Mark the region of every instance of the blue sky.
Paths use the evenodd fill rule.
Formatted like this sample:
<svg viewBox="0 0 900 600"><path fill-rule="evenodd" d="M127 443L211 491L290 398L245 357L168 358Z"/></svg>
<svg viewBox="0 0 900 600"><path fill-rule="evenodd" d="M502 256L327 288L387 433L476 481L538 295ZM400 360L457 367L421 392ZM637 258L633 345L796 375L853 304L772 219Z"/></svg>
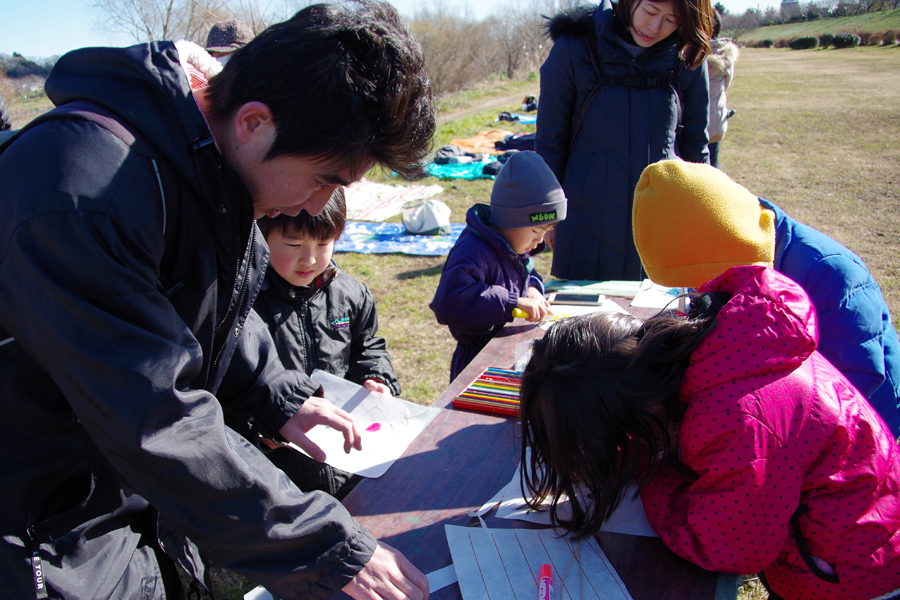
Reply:
<svg viewBox="0 0 900 600"><path fill-rule="evenodd" d="M96 15L85 0L6 0L0 20L0 53L10 54L15 51L27 57L47 57L85 46L110 45L127 45L134 42L130 39L112 36L95 28ZM492 13L502 13L504 6L515 5L516 0L501 0L495 3L482 0L442 0L445 8L462 11L468 6L473 17L480 20ZM778 0L721 0L730 12L743 13L747 7L765 7L778 4ZM390 0L404 16L412 17L418 8L431 6L430 0Z"/></svg>

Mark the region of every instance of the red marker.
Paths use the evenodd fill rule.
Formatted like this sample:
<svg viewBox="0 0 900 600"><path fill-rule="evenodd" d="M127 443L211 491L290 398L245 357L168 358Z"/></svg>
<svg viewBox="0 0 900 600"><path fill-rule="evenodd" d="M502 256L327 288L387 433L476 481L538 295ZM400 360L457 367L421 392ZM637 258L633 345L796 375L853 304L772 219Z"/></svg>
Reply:
<svg viewBox="0 0 900 600"><path fill-rule="evenodd" d="M552 598L553 587L552 570L550 564L543 564L540 569L539 590L539 600L551 600Z"/></svg>

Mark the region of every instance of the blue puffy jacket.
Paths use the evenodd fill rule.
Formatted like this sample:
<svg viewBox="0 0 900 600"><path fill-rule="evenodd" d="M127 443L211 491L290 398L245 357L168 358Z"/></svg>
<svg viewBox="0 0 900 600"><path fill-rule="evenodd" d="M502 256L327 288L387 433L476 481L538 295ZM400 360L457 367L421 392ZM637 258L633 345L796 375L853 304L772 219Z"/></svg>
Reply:
<svg viewBox="0 0 900 600"><path fill-rule="evenodd" d="M535 148L560 180L568 200L568 218L558 225L555 241L552 274L560 278L596 280L635 280L643 278L640 258L633 242L631 216L634 189L644 168L655 161L676 158L676 133L679 155L687 161L708 163L707 132L709 96L706 64L689 71L677 54L675 38L660 42L635 59L622 45L614 27L614 5L604 0L595 11L568 12L552 18L548 30L555 43L541 70L541 91ZM676 83L659 87L632 87L621 85L603 85L584 116L582 127L572 142L572 118L587 97L597 78L588 51L588 43L595 43L603 76L640 77L657 74L673 74Z"/></svg>
<svg viewBox="0 0 900 600"><path fill-rule="evenodd" d="M878 285L861 259L848 249L830 237L789 217L778 207L760 197L760 203L776 214L776 243L774 268L800 284L810 297L815 307L819 322L819 350L869 401L886 422L895 438L900 434L900 342L891 320L891 316Z"/></svg>

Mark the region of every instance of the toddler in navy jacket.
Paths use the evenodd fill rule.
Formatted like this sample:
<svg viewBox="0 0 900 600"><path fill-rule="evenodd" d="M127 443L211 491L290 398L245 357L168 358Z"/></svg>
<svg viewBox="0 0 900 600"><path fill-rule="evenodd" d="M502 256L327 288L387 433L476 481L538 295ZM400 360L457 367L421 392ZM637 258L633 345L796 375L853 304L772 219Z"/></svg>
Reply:
<svg viewBox="0 0 900 600"><path fill-rule="evenodd" d="M533 152L526 151L513 154L499 172L492 191L490 206L478 203L469 209L466 218L467 226L452 249L445 264L435 296L430 305L439 323L447 325L457 342L451 365L451 382L464 369L505 323L513 320L512 309L518 308L528 312L528 321L539 322L549 313L549 305L545 299L542 277L534 270L533 256L545 248L544 235L566 216L566 197L555 176L540 156Z"/></svg>

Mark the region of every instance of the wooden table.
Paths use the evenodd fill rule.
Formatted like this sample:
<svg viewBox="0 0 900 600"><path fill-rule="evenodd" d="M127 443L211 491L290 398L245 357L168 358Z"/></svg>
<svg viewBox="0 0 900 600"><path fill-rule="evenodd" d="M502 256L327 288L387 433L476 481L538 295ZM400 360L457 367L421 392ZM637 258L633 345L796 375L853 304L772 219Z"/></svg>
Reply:
<svg viewBox="0 0 900 600"><path fill-rule="evenodd" d="M519 460L519 432L514 418L451 408L451 401L487 367L513 367L516 344L544 335L543 329L522 319L517 319L502 330L434 403L442 410L395 464L381 478L364 480L342 501L351 514L377 538L401 551L419 569L426 574L452 564L444 528L445 524L464 526L478 525L478 521L467 516L466 511L477 509L511 480ZM718 574L705 571L677 557L666 548L659 539L602 532L596 538L635 600L691 599L702 600L715 598ZM529 527L527 523L494 517L492 512L484 518L489 528ZM435 600L461 600L460 588L455 584L431 594ZM628 299L615 299L635 316L649 316L657 311L628 308Z"/></svg>

